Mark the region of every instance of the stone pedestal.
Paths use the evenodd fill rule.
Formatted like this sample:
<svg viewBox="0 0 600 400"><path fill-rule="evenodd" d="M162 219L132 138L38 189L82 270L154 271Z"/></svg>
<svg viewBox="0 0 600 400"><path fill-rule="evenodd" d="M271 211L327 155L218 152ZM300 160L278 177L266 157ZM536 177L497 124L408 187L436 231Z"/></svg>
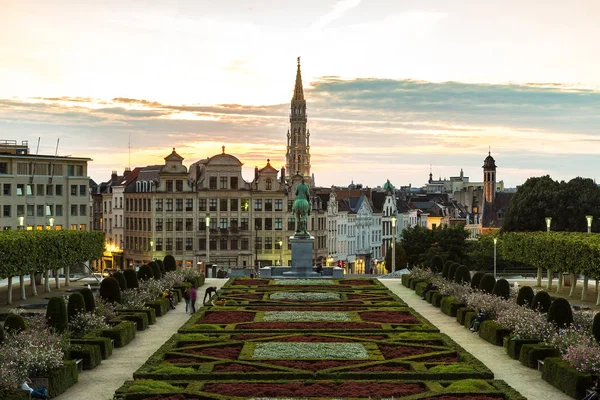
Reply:
<svg viewBox="0 0 600 400"><path fill-rule="evenodd" d="M309 235L300 237L294 236L290 238L292 253L292 271L282 273L284 277L296 278L317 277L322 276L318 273L313 271L313 251L314 237Z"/></svg>

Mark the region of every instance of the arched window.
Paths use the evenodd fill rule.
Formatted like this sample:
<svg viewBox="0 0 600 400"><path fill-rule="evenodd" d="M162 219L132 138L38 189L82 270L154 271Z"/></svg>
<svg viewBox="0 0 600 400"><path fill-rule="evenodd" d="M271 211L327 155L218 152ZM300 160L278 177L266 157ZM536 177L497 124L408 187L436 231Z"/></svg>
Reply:
<svg viewBox="0 0 600 400"><path fill-rule="evenodd" d="M136 183L136 192L140 192L141 190L141 183L142 182L138 181Z"/></svg>
<svg viewBox="0 0 600 400"><path fill-rule="evenodd" d="M266 190L272 190L272 183L271 179L267 179L266 182Z"/></svg>

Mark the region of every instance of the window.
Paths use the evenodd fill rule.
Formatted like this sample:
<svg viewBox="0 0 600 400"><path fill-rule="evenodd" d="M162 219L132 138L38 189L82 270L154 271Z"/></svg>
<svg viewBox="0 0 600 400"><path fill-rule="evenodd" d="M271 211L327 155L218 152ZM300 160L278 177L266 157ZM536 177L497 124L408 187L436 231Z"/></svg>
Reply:
<svg viewBox="0 0 600 400"><path fill-rule="evenodd" d="M173 218L167 218L166 221L165 230L169 232L173 231Z"/></svg>
<svg viewBox="0 0 600 400"><path fill-rule="evenodd" d="M183 218L176 218L175 223L175 230L178 231L183 231Z"/></svg>
<svg viewBox="0 0 600 400"><path fill-rule="evenodd" d="M220 189L227 189L227 181L228 181L227 177L223 176L219 178L220 184Z"/></svg>
<svg viewBox="0 0 600 400"><path fill-rule="evenodd" d="M280 250L282 247L283 242L282 238L278 238L274 243L274 247L276 250Z"/></svg>
<svg viewBox="0 0 600 400"><path fill-rule="evenodd" d="M209 202L209 211L217 211L217 199L210 199Z"/></svg>
<svg viewBox="0 0 600 400"><path fill-rule="evenodd" d="M228 199L220 199L220 212L227 211L228 203Z"/></svg>
<svg viewBox="0 0 600 400"><path fill-rule="evenodd" d="M17 196L22 196L24 195L25 185L23 184L17 184L17 193L16 191Z"/></svg>
<svg viewBox="0 0 600 400"><path fill-rule="evenodd" d="M37 196L44 196L45 194L45 189L43 184L37 184L36 187Z"/></svg>
<svg viewBox="0 0 600 400"><path fill-rule="evenodd" d="M74 165L68 165L67 168L68 173L67 171L68 176L74 176L75 174L75 170Z"/></svg>
<svg viewBox="0 0 600 400"><path fill-rule="evenodd" d="M248 231L249 229L249 219L247 218L241 218L240 229L243 231Z"/></svg>
<svg viewBox="0 0 600 400"><path fill-rule="evenodd" d="M275 211L282 211L283 207L283 200L281 199L275 199Z"/></svg>
<svg viewBox="0 0 600 400"><path fill-rule="evenodd" d="M209 229L212 231L215 231L217 228L217 219L215 218L211 218L210 221Z"/></svg>
<svg viewBox="0 0 600 400"><path fill-rule="evenodd" d="M232 239L231 242L230 249L233 250L238 250L238 240L236 239Z"/></svg>
<svg viewBox="0 0 600 400"><path fill-rule="evenodd" d="M238 190L238 177L230 177L230 189Z"/></svg>
<svg viewBox="0 0 600 400"><path fill-rule="evenodd" d="M267 179L266 182L266 190L272 190L272 181L271 179Z"/></svg>
<svg viewBox="0 0 600 400"><path fill-rule="evenodd" d="M73 230L77 230L77 225L75 224L71 224L70 226L70 230L75 231Z"/></svg>
<svg viewBox="0 0 600 400"><path fill-rule="evenodd" d="M46 195L49 196L53 196L54 194L54 186L52 185L46 185Z"/></svg>
<svg viewBox="0 0 600 400"><path fill-rule="evenodd" d="M209 189L215 190L216 188L217 190L217 177L210 177L209 180Z"/></svg>
<svg viewBox="0 0 600 400"><path fill-rule="evenodd" d="M198 201L199 207L199 211L206 211L207 209L207 200L205 199L199 199Z"/></svg>
<svg viewBox="0 0 600 400"><path fill-rule="evenodd" d="M177 192L183 192L183 180L176 180L175 183L175 188Z"/></svg>
<svg viewBox="0 0 600 400"><path fill-rule="evenodd" d="M61 185L57 184L55 189L56 196L62 196L63 194L63 185Z"/></svg>
<svg viewBox="0 0 600 400"><path fill-rule="evenodd" d="M171 180L167 180L166 183L166 191L169 192L173 192L173 181Z"/></svg>
<svg viewBox="0 0 600 400"><path fill-rule="evenodd" d="M209 247L210 245L210 250L217 250L217 243L216 239L212 238L210 240Z"/></svg>
<svg viewBox="0 0 600 400"><path fill-rule="evenodd" d="M86 230L86 224L80 224L79 226L79 230L84 231Z"/></svg>
<svg viewBox="0 0 600 400"><path fill-rule="evenodd" d="M29 175L28 168L28 164L26 163L18 163L17 166L17 174L20 175Z"/></svg>
<svg viewBox="0 0 600 400"><path fill-rule="evenodd" d="M76 165L76 172L77 176L84 176L83 170L83 166L78 165L77 167Z"/></svg>
<svg viewBox="0 0 600 400"><path fill-rule="evenodd" d="M230 226L232 230L237 231L238 229L238 219L236 218L231 218L230 222Z"/></svg>
<svg viewBox="0 0 600 400"><path fill-rule="evenodd" d="M8 174L8 163L4 162L0 163L0 174Z"/></svg>
<svg viewBox="0 0 600 400"><path fill-rule="evenodd" d="M193 211L193 199L186 199L186 210L184 211Z"/></svg>
<svg viewBox="0 0 600 400"><path fill-rule="evenodd" d="M11 184L4 184L3 187L3 195L8 196L12 195L11 194Z"/></svg>
<svg viewBox="0 0 600 400"><path fill-rule="evenodd" d="M220 218L219 225L220 229L222 230L226 230L228 226L228 219L226 218Z"/></svg>
<svg viewBox="0 0 600 400"><path fill-rule="evenodd" d="M61 205L57 204L55 207L55 216L63 216L63 205Z"/></svg>
<svg viewBox="0 0 600 400"><path fill-rule="evenodd" d="M3 205L3 217L11 217L11 206L9 205Z"/></svg>
<svg viewBox="0 0 600 400"><path fill-rule="evenodd" d="M222 238L221 240L220 238L220 250L227 250L228 248L228 240L226 238Z"/></svg>
<svg viewBox="0 0 600 400"><path fill-rule="evenodd" d="M175 202L175 207L176 205L175 211L183 211L183 199L176 199Z"/></svg>
<svg viewBox="0 0 600 400"><path fill-rule="evenodd" d="M241 250L249 250L249 242L248 238L242 238L241 241Z"/></svg>
<svg viewBox="0 0 600 400"><path fill-rule="evenodd" d="M205 238L201 238L198 243L199 245L198 250L206 250L206 240Z"/></svg>
<svg viewBox="0 0 600 400"><path fill-rule="evenodd" d="M147 211L146 199L140 199L141 202L140 207L140 211ZM115 199L115 208L117 208L117 199Z"/></svg>
<svg viewBox="0 0 600 400"><path fill-rule="evenodd" d="M71 185L71 194L72 196L76 196L77 194L77 185Z"/></svg>
<svg viewBox="0 0 600 400"><path fill-rule="evenodd" d="M295 218L291 217L292 218L288 218L288 225L287 230L290 231L295 231Z"/></svg>
<svg viewBox="0 0 600 400"><path fill-rule="evenodd" d="M272 230L273 228L273 219L271 218L265 218L265 230Z"/></svg>
<svg viewBox="0 0 600 400"><path fill-rule="evenodd" d="M183 238L179 237L177 238L176 239L176 250L178 251L182 251L183 249Z"/></svg>
<svg viewBox="0 0 600 400"><path fill-rule="evenodd" d="M77 205L71 205L71 214L69 215L73 216L77 216ZM38 212L38 217L39 215L39 210Z"/></svg>
<svg viewBox="0 0 600 400"><path fill-rule="evenodd" d="M155 202L155 211L163 212L163 200L161 199L156 199Z"/></svg>
<svg viewBox="0 0 600 400"><path fill-rule="evenodd" d="M80 185L79 190L79 195L82 196L86 196L87 192L87 186L85 185Z"/></svg>
<svg viewBox="0 0 600 400"><path fill-rule="evenodd" d="M87 215L87 211L86 207L88 207L84 204L79 206L79 214L80 216L84 216Z"/></svg>
<svg viewBox="0 0 600 400"><path fill-rule="evenodd" d="M188 238L185 239L185 249L186 251L190 251L193 250L193 239L188 237Z"/></svg>
<svg viewBox="0 0 600 400"><path fill-rule="evenodd" d="M204 218L199 218L198 223L198 230L200 231L204 231L206 228L206 222Z"/></svg>
<svg viewBox="0 0 600 400"><path fill-rule="evenodd" d="M262 211L262 200L260 199L255 199L254 206L254 211Z"/></svg>
<svg viewBox="0 0 600 400"><path fill-rule="evenodd" d="M256 237L255 243L255 247L257 250L261 250L262 248L262 238L260 237Z"/></svg>
<svg viewBox="0 0 600 400"><path fill-rule="evenodd" d="M166 211L173 211L173 199L166 199Z"/></svg>
<svg viewBox="0 0 600 400"><path fill-rule="evenodd" d="M275 230L282 230L282 218L275 218Z"/></svg>
<svg viewBox="0 0 600 400"><path fill-rule="evenodd" d="M162 251L163 249L163 239L161 238L156 238L155 245L155 250L158 251Z"/></svg>
<svg viewBox="0 0 600 400"><path fill-rule="evenodd" d="M255 223L254 221L255 229L256 230L262 230L262 219L260 218L255 218Z"/></svg>
<svg viewBox="0 0 600 400"><path fill-rule="evenodd" d="M188 231L193 231L193 218L186 218L185 221L185 230Z"/></svg>
<svg viewBox="0 0 600 400"><path fill-rule="evenodd" d="M270 237L266 237L265 240L265 247L264 245L265 250L271 250L272 248L272 238Z"/></svg>
<svg viewBox="0 0 600 400"><path fill-rule="evenodd" d="M230 210L232 211L236 211L238 208L238 199L230 199Z"/></svg>
<svg viewBox="0 0 600 400"><path fill-rule="evenodd" d="M249 199L242 199L240 205L240 211L248 211L249 207Z"/></svg>
<svg viewBox="0 0 600 400"><path fill-rule="evenodd" d="M27 216L34 216L34 205L27 205Z"/></svg>
<svg viewBox="0 0 600 400"><path fill-rule="evenodd" d="M168 251L172 251L173 249L173 239L171 238L166 238L166 246L165 250Z"/></svg>
<svg viewBox="0 0 600 400"><path fill-rule="evenodd" d="M288 205L287 210L288 212L292 212L293 204L294 200L288 200Z"/></svg>
<svg viewBox="0 0 600 400"><path fill-rule="evenodd" d="M160 232L162 232L163 228L163 219L161 218L156 218L155 223L155 231Z"/></svg>
<svg viewBox="0 0 600 400"><path fill-rule="evenodd" d="M25 211L25 206L23 205L17 205L17 216L23 216Z"/></svg>
<svg viewBox="0 0 600 400"><path fill-rule="evenodd" d="M273 206L272 199L265 199L265 211L273 211Z"/></svg>

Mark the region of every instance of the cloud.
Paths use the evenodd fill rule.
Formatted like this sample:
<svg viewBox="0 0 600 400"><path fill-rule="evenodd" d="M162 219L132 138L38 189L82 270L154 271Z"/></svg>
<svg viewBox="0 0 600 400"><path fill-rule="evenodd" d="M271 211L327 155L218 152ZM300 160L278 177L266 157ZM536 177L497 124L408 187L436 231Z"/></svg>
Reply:
<svg viewBox="0 0 600 400"><path fill-rule="evenodd" d="M335 20L341 18L344 14L350 10L359 6L362 0L338 0L332 7L330 11L319 18L310 28L311 31L316 32L321 30Z"/></svg>

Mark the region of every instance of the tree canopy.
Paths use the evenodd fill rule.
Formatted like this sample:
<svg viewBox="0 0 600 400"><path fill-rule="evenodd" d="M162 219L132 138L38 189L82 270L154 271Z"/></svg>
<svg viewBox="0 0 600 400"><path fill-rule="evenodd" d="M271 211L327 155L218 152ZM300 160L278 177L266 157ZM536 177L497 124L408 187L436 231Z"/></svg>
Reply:
<svg viewBox="0 0 600 400"><path fill-rule="evenodd" d="M445 225L431 230L421 226L417 226L408 228L403 231L402 236L401 245L405 250L408 263L411 265L429 261L433 256L438 255L445 259L449 259L460 262L466 257L466 239L468 236L468 232L464 230L464 224L459 224L452 227Z"/></svg>

